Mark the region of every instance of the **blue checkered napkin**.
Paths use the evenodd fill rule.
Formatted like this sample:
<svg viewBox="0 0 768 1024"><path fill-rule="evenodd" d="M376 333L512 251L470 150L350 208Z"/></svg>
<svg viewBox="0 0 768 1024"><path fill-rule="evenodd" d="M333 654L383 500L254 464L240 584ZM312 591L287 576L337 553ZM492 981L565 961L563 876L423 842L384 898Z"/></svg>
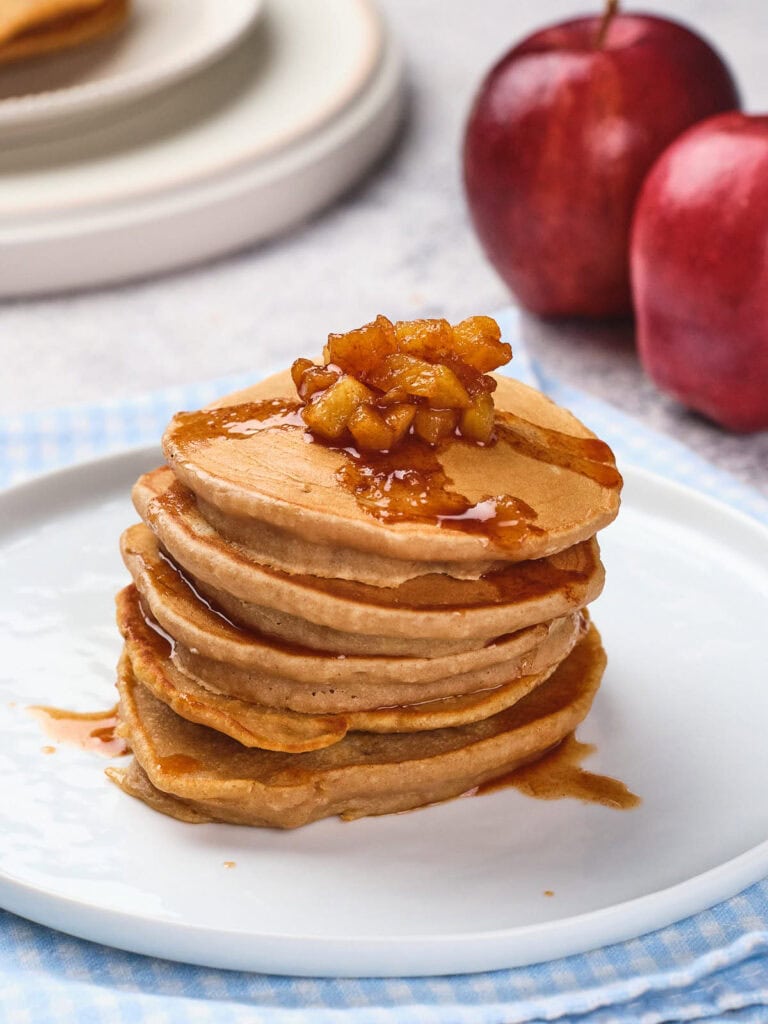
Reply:
<svg viewBox="0 0 768 1024"><path fill-rule="evenodd" d="M219 396L253 383L253 375L237 375L182 387L176 387L128 399L54 408L49 410L0 416L0 487L10 485L40 473L129 448L158 443L170 416L179 410L198 408Z"/></svg>
<svg viewBox="0 0 768 1024"><path fill-rule="evenodd" d="M768 880L710 910L640 939L543 965L485 974L421 979L353 980L296 979L194 968L116 951L54 932L0 911L0 1024L42 1024L66 1022L81 1024L370 1024L517 1024L555 1020L563 1024L663 1024L686 1021L731 1021L735 1024L768 1023ZM156 442L170 414L180 408L194 408L217 395L248 383L244 378L228 379L138 399L0 418L0 482L7 483L48 469L126 447ZM668 438L654 433L609 406L546 376L527 358L515 313L506 310L499 318L515 351L515 375L544 389L610 442L621 459L701 489L768 523L768 502Z"/></svg>

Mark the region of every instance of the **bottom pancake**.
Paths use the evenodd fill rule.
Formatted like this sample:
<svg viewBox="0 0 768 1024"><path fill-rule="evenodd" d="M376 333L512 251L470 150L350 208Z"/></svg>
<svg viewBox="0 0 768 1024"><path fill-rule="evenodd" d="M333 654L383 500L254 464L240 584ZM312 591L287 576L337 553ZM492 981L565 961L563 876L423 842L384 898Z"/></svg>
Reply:
<svg viewBox="0 0 768 1024"><path fill-rule="evenodd" d="M159 810L185 821L210 820L257 826L292 828L335 814L348 819L401 811L450 798L540 757L576 728L588 713L604 672L605 656L598 633L593 626L548 680L509 709L470 725L408 734L349 733L342 741L324 749L294 755L244 747L236 741L209 728L182 719L135 679L127 658L122 658L118 680L120 727L141 769L110 770L110 778L127 791Z"/></svg>

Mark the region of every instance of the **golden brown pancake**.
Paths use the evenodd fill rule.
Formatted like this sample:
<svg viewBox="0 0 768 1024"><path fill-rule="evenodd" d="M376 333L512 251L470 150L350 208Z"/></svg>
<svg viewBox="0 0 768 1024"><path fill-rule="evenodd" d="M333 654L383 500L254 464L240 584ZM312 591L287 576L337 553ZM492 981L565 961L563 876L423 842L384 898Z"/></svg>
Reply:
<svg viewBox="0 0 768 1024"><path fill-rule="evenodd" d="M305 752L324 748L340 741L348 733L349 724L346 717L296 713L288 710L276 709L210 692L173 666L171 661L126 620L117 621L126 638L125 652L136 680L184 719L207 726L238 741L242 746L289 753Z"/></svg>
<svg viewBox="0 0 768 1024"><path fill-rule="evenodd" d="M455 639L411 636L403 637L384 636L380 634L352 633L319 624L281 610L241 601L190 576L192 583L203 600L207 600L239 625L285 644L312 648L320 653L324 652L339 657L354 656L428 657L441 655L445 656L482 648L489 640L483 636Z"/></svg>
<svg viewBox="0 0 768 1024"><path fill-rule="evenodd" d="M126 22L129 9L129 0L4 0L0 7L0 63L8 63L40 55L53 53L85 44L114 32Z"/></svg>
<svg viewBox="0 0 768 1024"><path fill-rule="evenodd" d="M581 616L573 616L555 621L547 637L534 649L486 668L427 681L398 683L384 682L375 676L366 678L340 677L331 684L299 682L274 675L244 670L227 663L203 658L178 643L174 644L172 663L209 690L278 707L310 713L335 714L387 706L411 704L474 693L496 687L522 676L542 673L565 657L583 632Z"/></svg>
<svg viewBox="0 0 768 1024"><path fill-rule="evenodd" d="M295 755L247 748L227 736L182 718L135 680L127 657L121 660L118 683L121 728L151 786L173 799L154 797L139 775L112 769L110 776L127 790L175 817L225 821L241 824L293 828L332 814L350 818L399 811L453 797L542 755L569 734L587 715L604 670L605 658L597 631L593 627L548 680L507 710L470 725L411 734L349 733L342 741L324 749Z"/></svg>
<svg viewBox="0 0 768 1024"><path fill-rule="evenodd" d="M227 618L222 607L215 607L191 575L184 573L164 554L163 576L175 575L194 598L195 611L191 615L192 621L197 621L199 609L207 606L229 636L258 633L265 644L286 649L303 649L311 646L313 653L335 658L352 657L408 657L428 659L481 650L490 642L485 638L439 639L433 638L402 638L350 633L313 624L306 620L274 610L247 604L239 610L252 621L251 627ZM166 580L158 586L155 566L149 573L139 569L139 561L128 551L135 543L126 539L133 531L144 530L152 537L157 548L157 540L143 524L137 524L124 534L121 543L125 564L141 581L141 587L153 593L162 605L167 599L169 592ZM169 632L183 639L185 629L189 625L192 602L186 599L181 618L178 604L161 610L157 616L159 623L165 624L164 613L178 620L172 625L165 625ZM224 603L232 600L223 595Z"/></svg>
<svg viewBox="0 0 768 1024"><path fill-rule="evenodd" d="M332 630L402 638L487 639L570 613L598 597L605 579L596 540L592 538L545 558L523 563L510 563L502 570L478 580L460 580L437 574L415 577L395 587L374 587L354 581L322 579L297 572L290 574L269 569L253 560L246 549L224 541L200 514L189 491L175 483L171 472L163 468L140 478L132 492L137 511L157 535L162 545L190 575L196 585L234 620L289 639L298 639L281 631L264 612L280 612L289 624L301 608L301 619ZM306 639L311 646L324 646L314 638Z"/></svg>
<svg viewBox="0 0 768 1024"><path fill-rule="evenodd" d="M449 561L431 562L395 559L372 552L361 552L354 549L308 542L304 537L280 529L269 523L240 516L229 516L203 499L197 498L198 511L224 541L232 542L247 550L256 563L292 574L300 565L302 573L320 577L353 580L375 586L391 587L417 576L429 574L443 574L459 579L476 579L489 572L503 568L504 562L497 560L454 562Z"/></svg>
<svg viewBox="0 0 768 1024"><path fill-rule="evenodd" d="M621 480L610 452L576 418L535 390L501 376L494 396L503 435L499 442L485 447L457 442L446 445L437 453L453 490L475 503L506 493L533 509L535 530L509 533L513 541L504 544L481 533L468 533L425 522L382 522L359 504L354 495L340 485L338 475L349 460L344 452L308 441L306 432L300 425L268 426L254 421L246 403L274 399L295 400L295 391L290 375L284 372L215 404L232 408L229 421L219 415L177 414L164 434L163 447L170 466L180 481L224 514L262 520L314 543L370 551L380 556L419 561L479 561L493 559L524 561L540 558L582 542L613 520L618 510Z"/></svg>
<svg viewBox="0 0 768 1024"><path fill-rule="evenodd" d="M491 716L515 703L548 678L558 665L554 660L540 673L501 679L497 685L462 695L454 694L407 705L370 706L370 699L361 701L362 707L332 716L313 713L301 713L242 699L210 690L185 672L179 670L171 659L172 644L144 617L134 588L127 588L117 596L117 622L125 641L125 651L137 680L181 716L191 721L206 725L234 738L245 746L288 752L300 752L323 748L341 740L347 731L363 731L376 733L413 732L459 726Z"/></svg>
<svg viewBox="0 0 768 1024"><path fill-rule="evenodd" d="M105 774L126 793L140 800L156 811L190 824L201 824L213 821L209 815L195 809L183 800L155 788L135 758L131 758L127 768L112 766L107 768Z"/></svg>
<svg viewBox="0 0 768 1024"><path fill-rule="evenodd" d="M154 534L141 523L126 529L121 540L121 552L147 610L166 632L176 639L176 651L184 657L179 666L200 676L208 685L247 699L256 699L257 680L278 686L278 680L285 680L288 687L293 683L305 684L299 689L311 698L313 689L339 690L354 695L356 687L374 682L384 687L392 685L421 685L493 670L501 664L519 663L522 672L539 670L532 667L542 644L568 642L579 631L579 614L528 627L479 647L456 654L440 654L438 642L431 645L431 657L342 656L281 642L238 627L199 599L182 575L161 555ZM227 691L226 670L231 669L230 682L243 689ZM296 705L295 710L310 710Z"/></svg>

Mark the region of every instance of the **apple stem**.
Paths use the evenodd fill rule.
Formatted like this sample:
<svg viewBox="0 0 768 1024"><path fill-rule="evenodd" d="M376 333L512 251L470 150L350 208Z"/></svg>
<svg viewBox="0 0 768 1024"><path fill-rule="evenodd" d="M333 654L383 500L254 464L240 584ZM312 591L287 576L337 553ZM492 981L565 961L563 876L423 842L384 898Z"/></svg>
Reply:
<svg viewBox="0 0 768 1024"><path fill-rule="evenodd" d="M608 31L611 23L618 12L619 8L619 0L606 0L606 6L597 35L596 42L596 49L602 49L605 43Z"/></svg>

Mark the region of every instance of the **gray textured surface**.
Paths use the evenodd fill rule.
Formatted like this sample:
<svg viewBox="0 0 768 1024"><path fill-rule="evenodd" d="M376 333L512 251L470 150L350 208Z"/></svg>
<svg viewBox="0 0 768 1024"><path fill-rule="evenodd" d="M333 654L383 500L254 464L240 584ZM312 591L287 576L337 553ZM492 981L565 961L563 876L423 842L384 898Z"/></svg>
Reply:
<svg viewBox="0 0 768 1024"><path fill-rule="evenodd" d="M458 153L463 122L470 99L485 69L512 42L538 25L599 6L577 0L474 0L383 0L383 6L407 51L410 70L410 114L398 146L367 180L329 211L288 236L223 261L155 280L97 292L4 304L0 309L0 342L3 360L0 397L5 412L126 394L249 368L258 376L263 353L281 354L286 362L297 354L318 352L325 332L353 327L381 311L395 318L443 313L452 318L494 310L509 300L505 288L486 264L468 228L459 178ZM526 331L537 356L570 382L610 400L650 424L673 435L768 494L768 433L744 437L730 436L688 414L657 393L637 368L629 327L554 325L529 321ZM695 25L717 43L735 71L749 110L768 109L768 65L765 61L768 8L761 0L672 0L656 8ZM652 6L626 3L627 9Z"/></svg>

